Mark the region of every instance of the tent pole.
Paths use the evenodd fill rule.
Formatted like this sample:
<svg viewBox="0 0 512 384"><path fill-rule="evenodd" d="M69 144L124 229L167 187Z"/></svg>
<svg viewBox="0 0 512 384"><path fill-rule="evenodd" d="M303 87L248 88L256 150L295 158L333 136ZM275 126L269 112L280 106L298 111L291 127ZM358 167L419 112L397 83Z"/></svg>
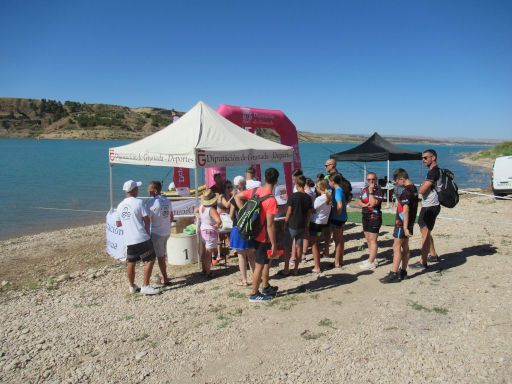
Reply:
<svg viewBox="0 0 512 384"><path fill-rule="evenodd" d="M113 207L113 199L114 201L113 194L113 164L109 164L109 176L110 194L110 208L112 211Z"/></svg>
<svg viewBox="0 0 512 384"><path fill-rule="evenodd" d="M390 204L389 205L389 201L391 197L389 191L388 186L390 182L390 162L388 158L387 163L387 181L386 185L387 203L386 208L389 208Z"/></svg>
<svg viewBox="0 0 512 384"><path fill-rule="evenodd" d="M200 238L200 231L199 229L200 223L197 217L195 221L196 225L196 240L197 244L198 260L198 265L199 271L202 271L202 258L206 256L202 254L202 252ZM196 205L197 207L199 206L198 201L199 203L198 194L198 177L197 166L196 168L195 166L194 171L195 196Z"/></svg>
<svg viewBox="0 0 512 384"><path fill-rule="evenodd" d="M368 163L364 162L364 167L363 182L366 178L367 172L367 164Z"/></svg>

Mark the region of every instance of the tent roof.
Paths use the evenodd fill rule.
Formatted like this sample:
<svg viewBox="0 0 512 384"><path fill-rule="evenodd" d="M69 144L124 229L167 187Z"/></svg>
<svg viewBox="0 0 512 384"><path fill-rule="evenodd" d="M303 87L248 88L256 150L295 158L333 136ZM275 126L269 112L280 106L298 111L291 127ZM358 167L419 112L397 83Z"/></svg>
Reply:
<svg viewBox="0 0 512 384"><path fill-rule="evenodd" d="M120 147L110 148L109 153L110 164L130 164L152 166L176 166L186 168L218 167L242 164L252 164L270 162L292 162L293 148L265 139L246 131L223 117L207 105L200 101L190 110L177 121L163 129L141 140Z"/></svg>
<svg viewBox="0 0 512 384"><path fill-rule="evenodd" d="M377 133L374 133L371 137L361 144L346 151L336 153L331 155L330 157L339 161L369 162L378 161L389 161L408 160L421 160L421 153L404 149L386 140Z"/></svg>

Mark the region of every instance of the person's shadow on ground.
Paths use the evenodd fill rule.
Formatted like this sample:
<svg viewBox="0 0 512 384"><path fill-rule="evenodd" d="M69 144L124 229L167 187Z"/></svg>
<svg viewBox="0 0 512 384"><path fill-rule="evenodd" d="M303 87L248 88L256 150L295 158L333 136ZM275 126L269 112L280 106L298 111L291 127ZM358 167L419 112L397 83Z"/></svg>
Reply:
<svg viewBox="0 0 512 384"><path fill-rule="evenodd" d="M468 257L479 256L477 257L490 256L497 253L497 248L490 244L482 244L464 248L459 251L445 254L440 257L440 261L436 263L429 263L427 269L418 270L415 274L409 275L409 279L428 273L436 273L460 266L466 263ZM420 254L420 250L416 250L414 253Z"/></svg>
<svg viewBox="0 0 512 384"><path fill-rule="evenodd" d="M336 287L353 283L357 280L359 276L368 275L372 273L371 271L362 271L356 274L341 273L319 276L315 279L286 290L279 291L280 295L286 295L302 293L309 292L317 292Z"/></svg>

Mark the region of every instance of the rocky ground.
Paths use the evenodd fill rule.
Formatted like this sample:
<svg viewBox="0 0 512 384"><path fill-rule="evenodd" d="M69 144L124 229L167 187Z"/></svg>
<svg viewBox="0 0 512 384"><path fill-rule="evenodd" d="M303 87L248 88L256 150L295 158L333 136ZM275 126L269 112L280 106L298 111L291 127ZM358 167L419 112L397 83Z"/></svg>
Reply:
<svg viewBox="0 0 512 384"><path fill-rule="evenodd" d="M383 285L377 280L388 272L392 229L384 226L380 236L380 267L374 272L361 272L357 264L366 257L360 225L351 225L346 232L346 263L342 270L327 270L320 277L309 274L311 262L304 263L299 276L272 280L281 289L278 297L268 304L252 304L247 301L248 289L236 287L238 276L235 260L231 260L227 269L218 268L219 277L207 281L196 272L197 266L171 267L174 285L155 298L128 293L124 265L113 262L101 252L104 240L103 226L99 225L9 240L0 242L0 261L10 269L2 272L3 287L0 296L0 363L1 381L7 383L140 383L438 383L508 383L512 374L512 301L510 251L512 243L511 223L512 203L487 198L465 196L455 209L442 211L434 233L441 260L426 271L410 270L411 278L399 284ZM413 262L417 260L420 238L417 226L412 240ZM272 276L279 270L274 266Z"/></svg>

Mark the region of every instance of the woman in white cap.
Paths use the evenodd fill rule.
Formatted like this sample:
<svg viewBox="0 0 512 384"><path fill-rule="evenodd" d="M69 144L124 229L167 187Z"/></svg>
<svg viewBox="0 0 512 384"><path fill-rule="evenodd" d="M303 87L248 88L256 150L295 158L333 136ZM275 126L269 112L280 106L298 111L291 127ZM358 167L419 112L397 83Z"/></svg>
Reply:
<svg viewBox="0 0 512 384"><path fill-rule="evenodd" d="M219 227L223 224L217 211L217 203L219 195L218 193L214 193L211 189L206 189L201 197L201 205L194 210L199 214L200 220L200 229L201 237L205 245L206 253L205 257L202 258L202 272L209 278L213 277L213 274L211 270L211 263L217 253Z"/></svg>

